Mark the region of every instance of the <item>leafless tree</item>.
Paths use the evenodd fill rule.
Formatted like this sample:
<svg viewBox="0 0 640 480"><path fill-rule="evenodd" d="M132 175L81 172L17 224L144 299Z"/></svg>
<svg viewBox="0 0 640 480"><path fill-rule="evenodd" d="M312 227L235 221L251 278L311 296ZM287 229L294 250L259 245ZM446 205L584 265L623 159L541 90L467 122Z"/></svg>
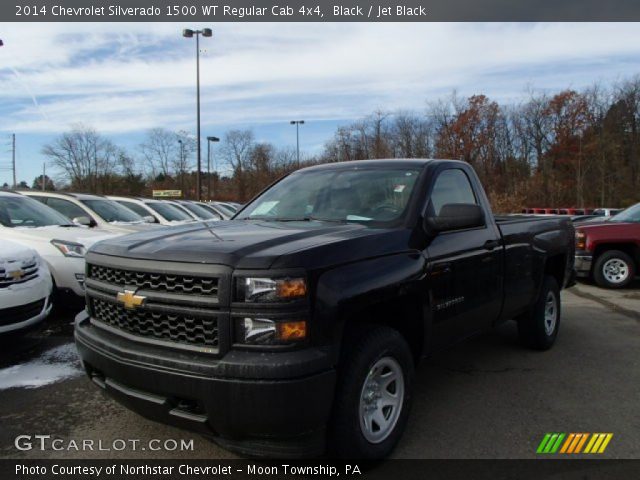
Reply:
<svg viewBox="0 0 640 480"><path fill-rule="evenodd" d="M119 150L114 143L102 136L92 128L78 124L70 132L62 134L52 142L42 147L42 154L48 158L50 164L59 170L72 187L77 189L94 192L102 191L99 179L116 173L117 159Z"/></svg>
<svg viewBox="0 0 640 480"><path fill-rule="evenodd" d="M238 195L240 199L245 200L247 195L247 186L246 171L250 168L251 162L251 158L255 144L254 133L250 130L230 130L224 136L221 152L223 158L231 168L237 180Z"/></svg>

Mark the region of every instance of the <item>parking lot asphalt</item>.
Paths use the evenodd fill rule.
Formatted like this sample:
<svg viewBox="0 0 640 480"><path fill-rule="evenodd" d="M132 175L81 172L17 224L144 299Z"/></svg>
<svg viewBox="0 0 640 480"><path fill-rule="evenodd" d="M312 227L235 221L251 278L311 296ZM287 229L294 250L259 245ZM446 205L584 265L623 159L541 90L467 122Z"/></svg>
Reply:
<svg viewBox="0 0 640 480"><path fill-rule="evenodd" d="M563 293L563 314L559 337L554 348L546 352L529 351L519 345L515 323L511 322L491 332L474 338L424 362L417 369L413 407L406 432L393 456L397 458L533 458L538 445L546 432L613 432L613 438L602 458L640 458L640 317L640 284L621 291L604 291L588 284L581 284ZM149 421L127 410L105 396L81 374L72 343L72 313L48 320L47 328L18 341L4 339L0 347L0 458L235 458L232 454L200 436ZM15 436L45 434L64 440L62 452L53 449L21 451L14 446ZM167 440L193 440L193 451L152 451L145 447L150 439ZM97 450L100 439L104 448L110 448L114 439L140 440L138 450ZM71 441L88 440L95 441L93 451L65 450Z"/></svg>

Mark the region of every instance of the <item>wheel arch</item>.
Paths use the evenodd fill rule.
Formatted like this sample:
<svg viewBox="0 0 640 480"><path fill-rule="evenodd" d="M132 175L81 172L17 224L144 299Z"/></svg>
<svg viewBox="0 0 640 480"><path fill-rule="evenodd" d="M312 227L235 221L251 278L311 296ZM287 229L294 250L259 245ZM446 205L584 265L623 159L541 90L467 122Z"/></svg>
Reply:
<svg viewBox="0 0 640 480"><path fill-rule="evenodd" d="M618 250L628 254L635 262L636 270L640 265L640 245L630 242L622 242L618 243L614 242L608 242L606 243L601 243L596 245L593 255L593 266L600 255L607 251Z"/></svg>

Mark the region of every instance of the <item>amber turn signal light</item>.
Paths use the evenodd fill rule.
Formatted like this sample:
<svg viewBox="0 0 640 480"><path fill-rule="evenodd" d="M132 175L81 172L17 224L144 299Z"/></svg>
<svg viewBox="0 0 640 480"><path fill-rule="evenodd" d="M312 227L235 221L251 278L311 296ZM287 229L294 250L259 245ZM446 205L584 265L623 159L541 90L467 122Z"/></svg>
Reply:
<svg viewBox="0 0 640 480"><path fill-rule="evenodd" d="M294 321L290 322L277 322L277 339L281 341L288 341L301 340L306 338L306 321Z"/></svg>
<svg viewBox="0 0 640 480"><path fill-rule="evenodd" d="M302 278L294 278L290 279L284 279L276 281L276 294L278 298L292 298L303 297L307 294L306 281Z"/></svg>

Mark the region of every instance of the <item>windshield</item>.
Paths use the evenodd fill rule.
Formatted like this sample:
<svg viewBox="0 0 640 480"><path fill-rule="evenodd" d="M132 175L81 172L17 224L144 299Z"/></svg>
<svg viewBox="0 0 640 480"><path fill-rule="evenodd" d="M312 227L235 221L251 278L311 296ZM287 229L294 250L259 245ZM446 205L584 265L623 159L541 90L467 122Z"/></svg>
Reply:
<svg viewBox="0 0 640 480"><path fill-rule="evenodd" d="M136 213L112 200L102 199L96 200L82 200L80 201L92 210L106 222L144 222L143 218Z"/></svg>
<svg viewBox="0 0 640 480"><path fill-rule="evenodd" d="M364 170L325 170L294 173L272 187L250 204L242 213L241 219L293 220L316 220L350 222L389 222L399 219L404 213L420 170L392 168L387 169L372 168Z"/></svg>
<svg viewBox="0 0 640 480"><path fill-rule="evenodd" d="M233 210L230 206L216 202L215 205L217 208L230 217L234 215L237 211L238 210Z"/></svg>
<svg viewBox="0 0 640 480"><path fill-rule="evenodd" d="M21 196L0 196L0 224L6 227L39 227L61 225L73 225L66 217L54 210L33 199Z"/></svg>
<svg viewBox="0 0 640 480"><path fill-rule="evenodd" d="M634 205L611 217L609 221L614 222L640 222L640 203Z"/></svg>
<svg viewBox="0 0 640 480"><path fill-rule="evenodd" d="M200 218L206 220L210 219L214 219L218 220L221 218L207 209L199 205L190 203L181 203L181 207L182 206Z"/></svg>
<svg viewBox="0 0 640 480"><path fill-rule="evenodd" d="M142 217L150 216L150 212L140 205L136 204L136 203L124 201L116 200L116 202L133 211Z"/></svg>
<svg viewBox="0 0 640 480"><path fill-rule="evenodd" d="M177 221L194 220L188 214L172 204L164 203L156 201L157 202L149 202L145 204L162 216L162 217L168 221Z"/></svg>

